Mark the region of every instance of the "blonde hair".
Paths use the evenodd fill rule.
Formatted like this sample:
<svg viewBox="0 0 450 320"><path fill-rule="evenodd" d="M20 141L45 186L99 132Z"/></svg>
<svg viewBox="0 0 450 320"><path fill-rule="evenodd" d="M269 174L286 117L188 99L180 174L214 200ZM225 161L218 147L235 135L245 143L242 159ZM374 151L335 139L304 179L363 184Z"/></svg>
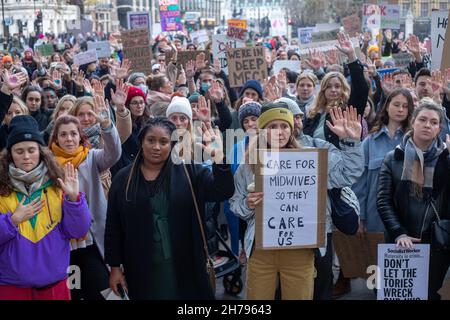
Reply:
<svg viewBox="0 0 450 320"><path fill-rule="evenodd" d="M301 81L305 79L306 79L312 82L314 87L316 87L319 81L318 80L318 79L313 73L309 72L303 72L298 76L296 81L295 86L297 88L300 82Z"/></svg>
<svg viewBox="0 0 450 320"><path fill-rule="evenodd" d="M77 99L75 96L71 95L65 95L59 100L51 116L51 120L54 121L56 120L56 115L59 113L62 106L65 102L69 101L73 103L74 106L77 100ZM70 112L72 109L72 108L68 111Z"/></svg>
<svg viewBox="0 0 450 320"><path fill-rule="evenodd" d="M331 107L337 106L342 108L346 108L350 95L350 87L345 78L341 73L335 72L330 72L323 78L321 82L321 86L320 90L315 99L307 115L308 118L314 118L319 112L323 111L328 112ZM325 92L331 79L338 78L341 83L342 87L342 94L338 102L338 105L330 105L325 96Z"/></svg>
<svg viewBox="0 0 450 320"><path fill-rule="evenodd" d="M1 123L4 124L5 124L6 117L9 109L11 108L12 104L17 104L21 110L23 115L29 115L29 110L26 105L19 97L15 96L13 96L13 100L12 100L11 104L6 111L5 117Z"/></svg>
<svg viewBox="0 0 450 320"><path fill-rule="evenodd" d="M91 106L92 110L95 110L93 99L92 97L86 96L84 97L77 98L74 105L69 112L70 115L77 116L77 114L79 110L82 105L87 104Z"/></svg>

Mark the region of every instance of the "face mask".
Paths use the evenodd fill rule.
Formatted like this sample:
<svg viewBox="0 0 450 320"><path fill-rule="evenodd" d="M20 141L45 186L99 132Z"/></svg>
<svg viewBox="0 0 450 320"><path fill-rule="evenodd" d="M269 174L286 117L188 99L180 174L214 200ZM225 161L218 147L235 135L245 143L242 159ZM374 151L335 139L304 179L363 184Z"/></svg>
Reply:
<svg viewBox="0 0 450 320"><path fill-rule="evenodd" d="M210 88L211 86L211 84L207 83L201 83L201 88L202 92L206 93Z"/></svg>
<svg viewBox="0 0 450 320"><path fill-rule="evenodd" d="M148 92L148 88L145 84L141 84L136 87L140 88L144 93L145 94L149 93Z"/></svg>

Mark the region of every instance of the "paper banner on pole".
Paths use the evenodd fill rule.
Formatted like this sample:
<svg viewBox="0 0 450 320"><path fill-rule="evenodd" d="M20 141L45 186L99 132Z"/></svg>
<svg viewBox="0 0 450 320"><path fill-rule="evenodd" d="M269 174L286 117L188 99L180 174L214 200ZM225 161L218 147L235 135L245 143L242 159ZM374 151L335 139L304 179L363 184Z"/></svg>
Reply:
<svg viewBox="0 0 450 320"><path fill-rule="evenodd" d="M245 42L233 40L229 40L226 35L213 35L212 40L213 59L219 59L220 64L223 71L228 75L228 63L226 55L226 50L230 49L243 48L245 47Z"/></svg>
<svg viewBox="0 0 450 320"><path fill-rule="evenodd" d="M135 72L141 72L145 74L152 74L151 65L152 53L150 45L149 36L149 32L147 28L143 28L141 29L137 29L122 31L121 35L123 47L124 57L130 60L131 64L132 64L131 69Z"/></svg>
<svg viewBox="0 0 450 320"><path fill-rule="evenodd" d="M88 45L88 50L96 50L97 52L97 57L100 58L109 57L111 56L111 52L110 45L108 41L104 41L94 42L90 41L86 44Z"/></svg>
<svg viewBox="0 0 450 320"><path fill-rule="evenodd" d="M252 48L232 49L227 50L227 57L229 74L230 86L233 87L240 87L247 81L253 79L262 82L268 78L267 64L265 58L265 54L264 47L256 47Z"/></svg>
<svg viewBox="0 0 450 320"><path fill-rule="evenodd" d="M261 164L255 174L255 183L256 191L264 194L262 204L256 208L256 248L269 249L319 248L325 245L325 223L327 176L327 149L310 149L300 150L285 149L276 151L265 150L261 151Z"/></svg>
<svg viewBox="0 0 450 320"><path fill-rule="evenodd" d="M159 0L159 4L160 18L162 31L168 32L171 31L183 31L183 26L181 22L181 12L179 2L178 0Z"/></svg>
<svg viewBox="0 0 450 320"><path fill-rule="evenodd" d="M428 300L429 267L430 257L430 244L414 244L414 248L410 249L399 247L395 244L380 244L378 247L378 263L377 300Z"/></svg>
<svg viewBox="0 0 450 320"><path fill-rule="evenodd" d="M74 54L73 60L74 64L78 65L79 66L86 64L87 64L98 61L97 52L96 50L87 50L89 51L82 52L75 55Z"/></svg>

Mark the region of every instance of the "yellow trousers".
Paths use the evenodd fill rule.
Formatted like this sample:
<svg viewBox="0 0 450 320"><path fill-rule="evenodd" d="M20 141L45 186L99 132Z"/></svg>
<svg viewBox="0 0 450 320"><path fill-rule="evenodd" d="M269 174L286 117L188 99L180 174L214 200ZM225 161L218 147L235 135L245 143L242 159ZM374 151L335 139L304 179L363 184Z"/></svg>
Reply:
<svg viewBox="0 0 450 320"><path fill-rule="evenodd" d="M248 261L247 278L247 299L252 300L273 300L278 282L278 273L280 277L282 300L313 300L315 268L314 270L314 249L271 250L261 250L255 249Z"/></svg>

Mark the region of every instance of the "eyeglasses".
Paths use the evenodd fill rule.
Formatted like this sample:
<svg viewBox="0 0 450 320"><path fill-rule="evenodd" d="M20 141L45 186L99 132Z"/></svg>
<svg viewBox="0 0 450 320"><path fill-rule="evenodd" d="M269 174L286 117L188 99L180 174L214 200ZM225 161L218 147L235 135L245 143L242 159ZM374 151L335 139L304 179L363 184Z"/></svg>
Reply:
<svg viewBox="0 0 450 320"><path fill-rule="evenodd" d="M130 105L135 106L141 105L145 105L145 101L133 101L135 102L131 102Z"/></svg>

